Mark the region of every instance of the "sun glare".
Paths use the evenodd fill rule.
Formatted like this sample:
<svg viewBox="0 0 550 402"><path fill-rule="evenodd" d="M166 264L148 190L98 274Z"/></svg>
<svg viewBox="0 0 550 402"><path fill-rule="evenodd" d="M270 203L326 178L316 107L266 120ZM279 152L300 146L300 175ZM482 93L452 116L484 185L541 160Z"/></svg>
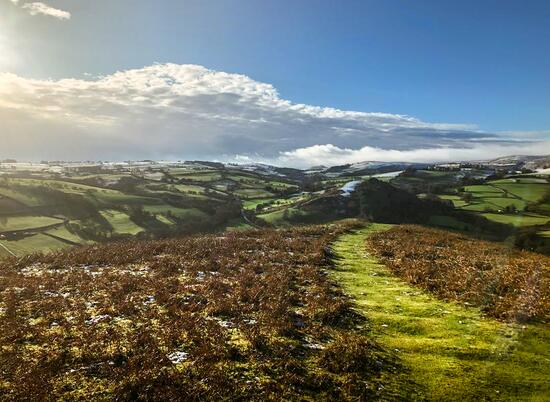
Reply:
<svg viewBox="0 0 550 402"><path fill-rule="evenodd" d="M8 69L14 67L17 61L16 55L11 46L7 35L0 31L0 72L3 72Z"/></svg>

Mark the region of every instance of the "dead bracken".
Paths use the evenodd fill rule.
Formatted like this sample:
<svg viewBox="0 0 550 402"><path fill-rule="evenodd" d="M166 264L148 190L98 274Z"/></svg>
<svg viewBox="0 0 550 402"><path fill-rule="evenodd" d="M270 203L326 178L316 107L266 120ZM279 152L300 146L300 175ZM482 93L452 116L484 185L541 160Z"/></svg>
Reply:
<svg viewBox="0 0 550 402"><path fill-rule="evenodd" d="M352 311L350 303L325 273L330 264L325 247L352 225L340 225L297 228L283 231L268 230L153 241L118 243L2 261L0 267L0 400L112 399L129 400L139 397L144 400L234 399L251 400L326 398L338 400L367 399L376 393L381 352L372 341L356 329L360 317ZM362 360L349 363L339 360L352 358L342 351L349 349Z"/></svg>
<svg viewBox="0 0 550 402"><path fill-rule="evenodd" d="M521 321L547 318L550 313L550 258L541 254L517 250L502 244L482 240L455 233L412 225L401 225L386 231L374 234L367 240L367 248L395 273L410 283L416 285L436 294L443 299L459 301L465 305L476 305L488 314L496 318L513 321Z"/></svg>

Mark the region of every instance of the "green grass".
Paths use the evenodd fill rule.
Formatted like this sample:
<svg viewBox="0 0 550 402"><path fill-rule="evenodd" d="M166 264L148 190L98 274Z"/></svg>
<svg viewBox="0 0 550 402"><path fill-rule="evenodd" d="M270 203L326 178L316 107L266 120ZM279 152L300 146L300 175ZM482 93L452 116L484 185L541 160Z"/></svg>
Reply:
<svg viewBox="0 0 550 402"><path fill-rule="evenodd" d="M179 179L183 179L190 180L200 182L210 182L222 179L221 173L215 171L213 172L207 171L205 172L197 172L178 174L171 174Z"/></svg>
<svg viewBox="0 0 550 402"><path fill-rule="evenodd" d="M59 240L53 238L44 234L39 233L16 241L0 240L0 243L8 248L13 253L18 256L22 256L36 252L47 252L60 250L69 247L69 245Z"/></svg>
<svg viewBox="0 0 550 402"><path fill-rule="evenodd" d="M477 198L470 203L462 206L459 208L467 211L482 212L489 211L496 212L504 210L508 206L515 206L517 210L521 211L524 210L527 205L525 201L515 198L500 197L496 198L490 197L486 197L482 198Z"/></svg>
<svg viewBox="0 0 550 402"><path fill-rule="evenodd" d="M174 222L168 218L164 215L156 215L156 219L160 222L167 225L174 225Z"/></svg>
<svg viewBox="0 0 550 402"><path fill-rule="evenodd" d="M262 219L271 224L277 226L285 226L290 224L289 220L295 219L306 216L309 214L303 210L296 208L290 207L285 209L269 213L256 215L257 217ZM285 217L285 211L287 212Z"/></svg>
<svg viewBox="0 0 550 402"><path fill-rule="evenodd" d="M4 215L9 214L15 214L23 212L28 208L26 206L19 202L9 198L5 198L0 195L0 214Z"/></svg>
<svg viewBox="0 0 550 402"><path fill-rule="evenodd" d="M521 198L526 201L535 202L539 200L546 194L550 191L550 184L540 184L502 183L498 183L494 185L503 190L505 190L514 195Z"/></svg>
<svg viewBox="0 0 550 402"><path fill-rule="evenodd" d="M516 198L505 197L501 197L499 198L485 198L485 202L492 204L498 208L502 209L506 207L507 206L514 206L519 210L524 210L527 204L527 202L523 200L520 200Z"/></svg>
<svg viewBox="0 0 550 402"><path fill-rule="evenodd" d="M54 218L43 216L25 215L27 216L20 216L0 217L0 232L25 230L44 227L62 222L62 220Z"/></svg>
<svg viewBox="0 0 550 402"><path fill-rule="evenodd" d="M506 224L510 224L517 227L539 225L545 224L550 221L550 217L548 216L533 214L516 214L512 215L508 214L484 213L483 216L490 220L500 223Z"/></svg>
<svg viewBox="0 0 550 402"><path fill-rule="evenodd" d="M181 208L173 207L169 205L150 205L148 206L144 206L144 210L151 213L156 215L160 214L165 215L170 211L173 215L179 218L186 219L205 220L209 218L209 215L202 211L196 208Z"/></svg>
<svg viewBox="0 0 550 402"><path fill-rule="evenodd" d="M43 186L62 191L68 194L76 194L81 195L87 198L91 201L99 205L122 204L145 204L158 203L159 201L153 198L126 194L120 191L92 186L67 182L59 180L41 179L12 179L12 183L32 187ZM31 206L43 205L46 201L39 199L34 199L23 194L28 199L16 199L26 205ZM35 204L30 204L32 199ZM2 192L3 188L0 193L7 195Z"/></svg>
<svg viewBox="0 0 550 402"><path fill-rule="evenodd" d="M275 207L294 204L300 201L305 201L312 196L308 194L300 195L288 198L269 198L249 199L243 200L243 205L244 209L255 210L258 204L264 204L268 203L271 207Z"/></svg>
<svg viewBox="0 0 550 402"><path fill-rule="evenodd" d="M144 231L144 229L133 222L127 214L119 211L113 210L101 210L100 212L103 217L107 220L112 227L115 233L122 234L126 234L135 235L140 232Z"/></svg>
<svg viewBox="0 0 550 402"><path fill-rule="evenodd" d="M34 207L44 205L44 201L40 198L31 196L19 191L16 191L12 189L4 187L0 187L0 195L10 198L28 207Z"/></svg>
<svg viewBox="0 0 550 402"><path fill-rule="evenodd" d="M178 191L183 192L191 192L204 193L205 189L204 187L196 185L182 184L176 184L178 185L174 185L170 186L172 187Z"/></svg>
<svg viewBox="0 0 550 402"><path fill-rule="evenodd" d="M274 194L262 189L252 188L246 188L248 189L243 189L235 190L233 193L238 196L242 198L248 199L267 198L273 198Z"/></svg>
<svg viewBox="0 0 550 402"><path fill-rule="evenodd" d="M91 243L72 233L63 225L64 226L57 227L44 232L55 236L69 241L75 243L84 244Z"/></svg>
<svg viewBox="0 0 550 402"><path fill-rule="evenodd" d="M227 231L240 231L254 229L254 227L247 223L241 218L239 219L233 219L229 221L225 229Z"/></svg>
<svg viewBox="0 0 550 402"><path fill-rule="evenodd" d="M4 248L3 243L0 239L0 259L12 256L12 255L9 251Z"/></svg>
<svg viewBox="0 0 550 402"><path fill-rule="evenodd" d="M261 204L270 203L274 202L277 199L273 198L261 198L259 199L249 199L243 200L243 208L249 210L255 210L257 206L257 205Z"/></svg>
<svg viewBox="0 0 550 402"><path fill-rule="evenodd" d="M454 207L462 207L468 204L464 201L458 196L454 195L448 195L444 194L442 195L438 195L439 198L445 200L451 201L453 203Z"/></svg>
<svg viewBox="0 0 550 402"><path fill-rule="evenodd" d="M493 182L490 183L495 184L506 184L510 183L529 184L550 184L546 180L542 178L532 177L526 176L528 177L509 178L491 181Z"/></svg>
<svg viewBox="0 0 550 402"><path fill-rule="evenodd" d="M388 350L394 351L404 367L396 375L386 378L386 390L391 400L478 401L478 400L535 401L547 400L550 393L550 330L541 324L522 327L518 325L506 324L486 318L476 309L437 300L432 296L407 284L395 276L372 256L366 254L364 244L366 236L374 231L387 229L389 225L371 225L366 229L342 236L333 247L337 255L335 270L331 274L355 300L358 309L366 315L368 324L366 331ZM414 382L412 389L405 385Z"/></svg>
<svg viewBox="0 0 550 402"><path fill-rule="evenodd" d="M495 196L495 194L503 194L503 191L498 188L486 185L473 185L469 186L465 186L464 188L466 192L474 193L472 194L475 196L480 197L487 196L487 194L491 194L488 196Z"/></svg>
<svg viewBox="0 0 550 402"><path fill-rule="evenodd" d="M471 225L460 221L453 217L449 216L434 215L430 217L429 224L431 225L448 228L456 230L467 230L471 229Z"/></svg>

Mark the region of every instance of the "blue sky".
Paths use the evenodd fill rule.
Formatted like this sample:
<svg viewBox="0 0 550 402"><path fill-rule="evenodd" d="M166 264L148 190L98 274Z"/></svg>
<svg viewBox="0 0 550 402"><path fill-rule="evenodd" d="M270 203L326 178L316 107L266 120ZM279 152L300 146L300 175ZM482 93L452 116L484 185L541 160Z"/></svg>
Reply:
<svg viewBox="0 0 550 402"><path fill-rule="evenodd" d="M550 127L550 1L369 1L286 1L220 0L216 1L66 0L43 0L53 8L70 12L70 19L61 19L40 14L31 16L25 1L0 0L0 37L11 54L10 63L0 60L0 69L26 79L67 78L89 79L84 74L109 76L115 72L142 68L156 63L195 64L217 71L248 76L256 82L272 84L280 98L294 103L334 108L346 111L373 112L412 116L422 122L470 125L485 133L531 131L526 137L547 141ZM370 145L389 149L401 148L389 142L387 147L380 141L369 142L367 137L364 142L343 140L335 146L356 149ZM310 137L309 143L296 144L296 148L327 144ZM261 148L248 150L263 156ZM434 146L444 146L446 142L436 141ZM412 148L427 147L420 144L410 144ZM525 138L514 136L513 142ZM221 152L219 146L210 153ZM280 151L291 151L290 145Z"/></svg>

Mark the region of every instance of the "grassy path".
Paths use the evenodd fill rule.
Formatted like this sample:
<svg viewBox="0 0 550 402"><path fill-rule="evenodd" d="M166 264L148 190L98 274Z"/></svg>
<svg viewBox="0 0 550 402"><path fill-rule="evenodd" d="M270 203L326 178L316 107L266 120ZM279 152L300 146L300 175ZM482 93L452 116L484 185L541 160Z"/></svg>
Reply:
<svg viewBox="0 0 550 402"><path fill-rule="evenodd" d="M338 257L332 275L356 301L356 305L368 319L367 331L385 348L396 354L404 369L387 381L387 394L389 399L466 401L473 400L516 400L550 401L550 329L541 325L522 326L505 324L485 317L476 309L438 300L425 292L411 286L395 276L372 256L366 254L364 243L367 236L374 231L387 229L389 225L370 225L369 227L341 237L333 247Z"/></svg>

